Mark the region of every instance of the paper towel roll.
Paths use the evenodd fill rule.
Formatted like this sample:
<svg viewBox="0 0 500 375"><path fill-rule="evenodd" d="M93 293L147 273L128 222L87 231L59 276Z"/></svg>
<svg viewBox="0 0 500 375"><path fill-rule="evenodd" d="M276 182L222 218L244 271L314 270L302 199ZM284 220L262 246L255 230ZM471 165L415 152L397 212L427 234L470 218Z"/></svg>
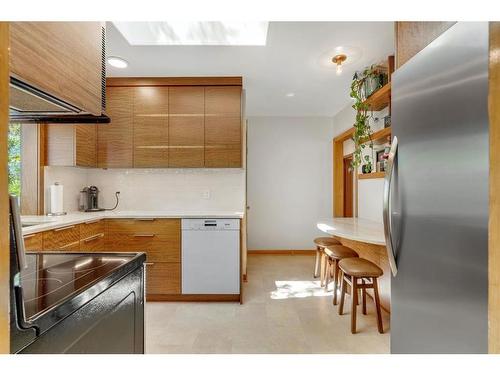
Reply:
<svg viewBox="0 0 500 375"><path fill-rule="evenodd" d="M57 182L52 185L50 185L50 208L49 212L52 214L60 214L64 212L63 207L63 185L62 185Z"/></svg>

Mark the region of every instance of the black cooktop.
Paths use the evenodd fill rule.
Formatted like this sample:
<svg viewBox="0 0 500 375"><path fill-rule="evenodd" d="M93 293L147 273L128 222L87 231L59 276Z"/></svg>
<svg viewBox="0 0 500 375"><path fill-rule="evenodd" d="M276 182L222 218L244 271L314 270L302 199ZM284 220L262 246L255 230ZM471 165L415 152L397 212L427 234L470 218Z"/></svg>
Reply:
<svg viewBox="0 0 500 375"><path fill-rule="evenodd" d="M28 268L21 272L21 281L25 311L27 320L32 321L45 312L54 308L70 298L79 294L133 260L138 257L136 253L100 254L77 253L73 254L43 253L27 253Z"/></svg>

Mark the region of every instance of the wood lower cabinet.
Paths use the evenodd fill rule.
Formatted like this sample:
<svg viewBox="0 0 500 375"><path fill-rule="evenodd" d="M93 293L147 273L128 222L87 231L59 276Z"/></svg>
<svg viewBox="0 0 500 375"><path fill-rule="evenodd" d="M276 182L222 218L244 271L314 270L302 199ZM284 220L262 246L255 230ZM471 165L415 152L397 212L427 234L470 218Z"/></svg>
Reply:
<svg viewBox="0 0 500 375"><path fill-rule="evenodd" d="M102 108L103 29L105 24L99 22L10 22L10 74L21 80L94 115L100 115Z"/></svg>
<svg viewBox="0 0 500 375"><path fill-rule="evenodd" d="M147 278L146 290L148 295L181 294L181 277L180 273L181 259L181 224L180 219L106 219L106 250L113 251L138 251L146 253L148 267L146 272Z"/></svg>
<svg viewBox="0 0 500 375"><path fill-rule="evenodd" d="M80 250L85 251L92 252L105 251L105 229L104 220L97 220L95 221L91 221L80 224Z"/></svg>
<svg viewBox="0 0 500 375"><path fill-rule="evenodd" d="M25 251L39 251L43 250L43 237L42 233L33 233L35 234L31 234L23 236L24 238Z"/></svg>
<svg viewBox="0 0 500 375"><path fill-rule="evenodd" d="M133 102L134 92L132 87L107 87L106 91L107 95L107 104L106 111L111 120L110 124L99 124L97 127L97 164L99 168L128 168L133 166L133 142L134 138L133 125Z"/></svg>
<svg viewBox="0 0 500 375"><path fill-rule="evenodd" d="M70 251L75 251L79 250L80 240L80 225L70 225L68 226L59 228L43 232L43 251L59 250Z"/></svg>
<svg viewBox="0 0 500 375"><path fill-rule="evenodd" d="M204 167L204 111L205 91L203 87L172 87L169 91L170 119L169 128L169 167Z"/></svg>
<svg viewBox="0 0 500 375"><path fill-rule="evenodd" d="M156 87L133 87L133 94L133 167L168 167L169 117L169 87Z"/></svg>
<svg viewBox="0 0 500 375"><path fill-rule="evenodd" d="M55 124L48 124L46 127L46 164L52 166L67 166L90 167L97 167L97 125L89 124L65 125Z"/></svg>

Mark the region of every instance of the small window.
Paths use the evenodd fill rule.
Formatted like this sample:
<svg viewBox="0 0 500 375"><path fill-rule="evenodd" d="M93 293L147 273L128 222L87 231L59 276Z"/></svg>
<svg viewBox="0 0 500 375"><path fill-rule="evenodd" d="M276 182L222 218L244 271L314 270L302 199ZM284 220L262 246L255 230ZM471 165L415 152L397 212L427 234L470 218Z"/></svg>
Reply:
<svg viewBox="0 0 500 375"><path fill-rule="evenodd" d="M21 160L22 138L21 125L17 123L9 124L8 139L8 190L10 194L20 197L21 195Z"/></svg>

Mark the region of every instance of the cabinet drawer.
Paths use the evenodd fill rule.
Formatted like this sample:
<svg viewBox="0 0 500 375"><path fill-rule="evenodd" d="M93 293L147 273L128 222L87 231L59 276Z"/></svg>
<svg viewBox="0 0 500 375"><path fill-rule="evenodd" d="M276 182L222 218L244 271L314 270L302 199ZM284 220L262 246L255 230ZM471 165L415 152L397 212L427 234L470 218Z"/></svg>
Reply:
<svg viewBox="0 0 500 375"><path fill-rule="evenodd" d="M114 219L106 220L106 229L110 234L114 233L127 234L162 234L170 236L179 240L180 242L180 219L168 219L146 218L142 219L138 218L139 219Z"/></svg>
<svg viewBox="0 0 500 375"><path fill-rule="evenodd" d="M72 225L63 227L48 231L43 232L43 250L66 250L67 247L75 249L75 242L79 248L80 234L80 225Z"/></svg>
<svg viewBox="0 0 500 375"><path fill-rule="evenodd" d="M25 235L24 238L24 243L26 251L42 251L43 249L43 237L42 233L34 233L36 234Z"/></svg>
<svg viewBox="0 0 500 375"><path fill-rule="evenodd" d="M111 251L136 252L145 252L147 255L147 260L150 262L180 262L180 242L177 236L171 236L163 234L140 233L136 234L118 233L109 233L106 237L106 249Z"/></svg>
<svg viewBox="0 0 500 375"><path fill-rule="evenodd" d="M81 239L87 239L88 237L92 237L105 232L104 220L100 219L101 220L92 220L85 222L80 225L80 233Z"/></svg>
<svg viewBox="0 0 500 375"><path fill-rule="evenodd" d="M98 234L91 236L88 237L84 239L80 240L80 250L83 251L94 252L104 251L105 249L105 242L104 233L98 233Z"/></svg>
<svg viewBox="0 0 500 375"><path fill-rule="evenodd" d="M147 295L158 294L181 294L180 263L159 263L150 263L146 264L146 291Z"/></svg>

